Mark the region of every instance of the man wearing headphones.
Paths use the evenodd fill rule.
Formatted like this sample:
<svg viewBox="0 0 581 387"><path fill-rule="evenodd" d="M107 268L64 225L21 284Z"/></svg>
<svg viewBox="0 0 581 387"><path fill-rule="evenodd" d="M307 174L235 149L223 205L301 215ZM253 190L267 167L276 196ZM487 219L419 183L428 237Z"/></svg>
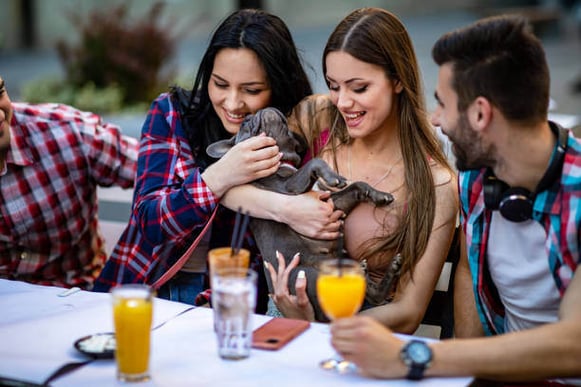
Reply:
<svg viewBox="0 0 581 387"><path fill-rule="evenodd" d="M416 380L424 376L467 375L506 382L525 382L525 386L570 384L581 385L581 257L581 142L560 126L547 120L549 99L549 72L543 48L524 19L514 16L501 16L485 19L440 37L431 52L440 68L435 96L438 104L431 121L451 139L459 175L462 223L465 236L465 250L456 272L455 291L456 339L435 343L404 343L374 322L360 317L332 322L332 344L346 359L355 362L363 373L376 377L408 377Z"/></svg>

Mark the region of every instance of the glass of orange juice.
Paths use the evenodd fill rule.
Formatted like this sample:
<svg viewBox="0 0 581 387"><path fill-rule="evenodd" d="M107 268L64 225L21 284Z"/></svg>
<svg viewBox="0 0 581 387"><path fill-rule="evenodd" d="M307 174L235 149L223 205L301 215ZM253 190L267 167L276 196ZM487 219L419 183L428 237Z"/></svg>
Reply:
<svg viewBox="0 0 581 387"><path fill-rule="evenodd" d="M331 320L352 316L358 312L365 298L366 284L364 272L359 262L352 259L343 258L341 259L329 259L322 261L319 266L319 274L317 280L317 295L320 306L327 317ZM353 366L344 360L331 359L327 359L320 362L321 367L327 369L336 369L340 371L344 371L349 369Z"/></svg>
<svg viewBox="0 0 581 387"><path fill-rule="evenodd" d="M136 284L125 284L112 289L114 322L116 346L115 355L117 366L117 379L124 382L139 382L149 380L150 341L153 309L152 305L154 293L153 289L146 285Z"/></svg>

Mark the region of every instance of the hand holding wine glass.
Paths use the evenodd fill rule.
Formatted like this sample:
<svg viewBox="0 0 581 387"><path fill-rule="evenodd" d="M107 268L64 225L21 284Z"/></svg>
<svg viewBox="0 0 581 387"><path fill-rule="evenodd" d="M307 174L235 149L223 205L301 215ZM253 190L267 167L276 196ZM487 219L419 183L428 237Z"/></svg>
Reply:
<svg viewBox="0 0 581 387"><path fill-rule="evenodd" d="M351 317L359 311L365 297L366 284L363 270L359 262L352 259L341 258L337 259L330 259L322 261L319 268L319 275L317 279L317 294L319 303L326 316L331 320L339 318ZM327 369L336 369L341 372L348 370L352 367L351 363L344 360L331 359L323 360L320 364L321 367Z"/></svg>

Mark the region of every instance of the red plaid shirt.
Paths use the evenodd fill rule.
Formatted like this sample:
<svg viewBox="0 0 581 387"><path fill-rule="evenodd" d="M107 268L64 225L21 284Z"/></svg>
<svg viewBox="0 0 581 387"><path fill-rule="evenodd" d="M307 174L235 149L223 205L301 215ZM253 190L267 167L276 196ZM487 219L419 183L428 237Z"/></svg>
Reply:
<svg viewBox="0 0 581 387"><path fill-rule="evenodd" d="M104 268L97 280L93 290L98 291L107 291L112 287L122 283L144 283L161 285L160 278L168 270L172 268L209 221L214 210L218 207L218 213L212 223L210 247L229 246L234 222L234 213L222 206L218 206L219 198L210 190L201 177L202 172L191 150L183 127L179 110L169 93L163 93L152 104L142 129L140 145L137 176L131 217L128 226L120 238ZM253 238L248 231L243 246L253 252L257 251ZM252 262L256 262L256 255L253 254Z"/></svg>
<svg viewBox="0 0 581 387"><path fill-rule="evenodd" d="M118 185L124 188L132 188L135 178L138 143L136 139L122 136L119 127L102 122L100 117L92 113L82 112L66 105L13 103L13 118L10 125L11 139L4 170L0 172L0 278L17 279L46 285L91 287L94 279L106 261L103 238L98 231L98 211L96 187Z"/></svg>
<svg viewBox="0 0 581 387"><path fill-rule="evenodd" d="M192 153L183 128L179 111L172 101L169 93L163 93L152 104L142 129L140 144L137 176L131 216L128 226L115 247L106 265L95 283L94 291L107 291L112 287L121 283L145 283L152 284L172 266L185 251L209 220L219 201L201 178L201 172ZM213 229L222 228L213 223Z"/></svg>

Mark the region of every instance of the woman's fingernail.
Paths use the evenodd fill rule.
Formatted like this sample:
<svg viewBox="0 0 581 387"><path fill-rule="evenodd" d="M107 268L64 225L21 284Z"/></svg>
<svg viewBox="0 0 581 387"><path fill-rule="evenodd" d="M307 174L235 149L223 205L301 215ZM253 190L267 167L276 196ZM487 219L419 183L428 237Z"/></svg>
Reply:
<svg viewBox="0 0 581 387"><path fill-rule="evenodd" d="M269 265L267 261L262 262L264 263L265 270L266 269L268 269Z"/></svg>
<svg viewBox="0 0 581 387"><path fill-rule="evenodd" d="M301 257L300 256L300 252L297 252L294 256L293 258Z"/></svg>
<svg viewBox="0 0 581 387"><path fill-rule="evenodd" d="M297 279L304 279L306 276L304 270L300 270L297 276Z"/></svg>
<svg viewBox="0 0 581 387"><path fill-rule="evenodd" d="M278 258L279 257L281 257L281 255L279 251L277 249L275 252L275 256Z"/></svg>

